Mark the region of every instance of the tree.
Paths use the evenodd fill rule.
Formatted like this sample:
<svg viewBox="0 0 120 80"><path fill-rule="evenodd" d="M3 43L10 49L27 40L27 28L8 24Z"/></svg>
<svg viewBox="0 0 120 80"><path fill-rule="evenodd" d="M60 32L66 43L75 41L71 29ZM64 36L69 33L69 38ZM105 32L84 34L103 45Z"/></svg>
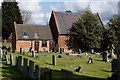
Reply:
<svg viewBox="0 0 120 80"><path fill-rule="evenodd" d="M116 15L113 15L113 17L109 19L108 25L113 32L115 32L115 35L117 39L116 42L120 43L120 16Z"/></svg>
<svg viewBox="0 0 120 80"><path fill-rule="evenodd" d="M22 19L24 24L28 22L31 18L31 12L30 11L22 10L21 11Z"/></svg>
<svg viewBox="0 0 120 80"><path fill-rule="evenodd" d="M13 31L14 21L19 24L23 23L20 11L18 6L16 5L19 3L15 2L3 2L2 5L2 35L3 39L8 39L8 38Z"/></svg>
<svg viewBox="0 0 120 80"><path fill-rule="evenodd" d="M101 47L101 43L100 43L102 39L102 35L103 27L100 23L98 16L97 16L90 11L91 10L86 10L79 20L73 24L73 26L72 33L77 36L77 38L80 43L82 49L85 50L90 51L92 49L100 48Z"/></svg>

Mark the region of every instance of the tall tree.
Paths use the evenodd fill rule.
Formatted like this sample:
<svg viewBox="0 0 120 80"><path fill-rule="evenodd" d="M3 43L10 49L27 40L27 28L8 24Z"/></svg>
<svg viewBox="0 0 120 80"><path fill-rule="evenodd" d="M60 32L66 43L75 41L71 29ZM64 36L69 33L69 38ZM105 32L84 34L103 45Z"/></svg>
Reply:
<svg viewBox="0 0 120 80"><path fill-rule="evenodd" d="M2 5L2 35L3 39L8 39L8 38L13 31L14 21L19 24L23 23L21 15L20 10L18 6L18 3L16 2L3 2Z"/></svg>
<svg viewBox="0 0 120 80"><path fill-rule="evenodd" d="M120 16L116 15L113 15L113 17L109 19L108 26L109 26L111 30L115 32L115 35L117 38L118 43L120 43Z"/></svg>
<svg viewBox="0 0 120 80"><path fill-rule="evenodd" d="M78 21L73 24L73 31L72 29L73 33L74 34L78 37L77 38L81 45L81 48L84 50L90 51L92 49L96 48L100 48L101 47L101 43L100 42L102 39L102 35L103 27L100 23L100 21L97 15L93 14L90 10L87 9Z"/></svg>
<svg viewBox="0 0 120 80"><path fill-rule="evenodd" d="M31 18L31 12L30 11L22 10L21 11L22 19L24 24L28 22Z"/></svg>

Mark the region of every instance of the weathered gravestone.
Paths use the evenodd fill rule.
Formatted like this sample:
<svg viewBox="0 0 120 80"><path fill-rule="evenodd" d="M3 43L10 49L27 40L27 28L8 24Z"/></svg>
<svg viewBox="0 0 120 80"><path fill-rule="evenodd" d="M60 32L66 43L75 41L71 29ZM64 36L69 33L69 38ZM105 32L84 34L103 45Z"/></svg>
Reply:
<svg viewBox="0 0 120 80"><path fill-rule="evenodd" d="M78 52L79 54L82 53L81 49L79 49Z"/></svg>
<svg viewBox="0 0 120 80"><path fill-rule="evenodd" d="M27 72L28 70L27 71L28 63L28 58L24 58L23 61L23 72L25 73L29 73Z"/></svg>
<svg viewBox="0 0 120 80"><path fill-rule="evenodd" d="M41 74L40 73L41 69L40 71L40 67L41 66L37 65L35 67L35 80L40 80L41 78Z"/></svg>
<svg viewBox="0 0 120 80"><path fill-rule="evenodd" d="M40 75L41 77L40 72L40 67L41 66L37 65L35 67L35 80L40 80Z"/></svg>
<svg viewBox="0 0 120 80"><path fill-rule="evenodd" d="M1 56L3 56L1 47L0 50L0 59L4 58Z"/></svg>
<svg viewBox="0 0 120 80"><path fill-rule="evenodd" d="M44 76L44 80L52 80L52 69L49 67L45 67Z"/></svg>
<svg viewBox="0 0 120 80"><path fill-rule="evenodd" d="M60 48L60 53L61 55L64 51L64 48Z"/></svg>
<svg viewBox="0 0 120 80"><path fill-rule="evenodd" d="M29 76L30 78L34 78L34 61L31 61L30 59L29 64Z"/></svg>
<svg viewBox="0 0 120 80"><path fill-rule="evenodd" d="M5 57L6 64L10 64L8 62L8 56L6 54Z"/></svg>
<svg viewBox="0 0 120 80"><path fill-rule="evenodd" d="M56 56L54 55L52 55L52 64L55 65L56 65Z"/></svg>
<svg viewBox="0 0 120 80"><path fill-rule="evenodd" d="M20 48L20 53L22 53L22 48Z"/></svg>
<svg viewBox="0 0 120 80"><path fill-rule="evenodd" d="M80 72L82 68L80 65L75 71L78 72Z"/></svg>
<svg viewBox="0 0 120 80"><path fill-rule="evenodd" d="M64 79L68 80L72 80L73 74L74 73L70 71L65 69L61 69L61 78Z"/></svg>
<svg viewBox="0 0 120 80"><path fill-rule="evenodd" d="M90 57L87 63L93 63L93 59L91 58Z"/></svg>
<svg viewBox="0 0 120 80"><path fill-rule="evenodd" d="M18 70L18 56L17 57L16 55L15 66Z"/></svg>
<svg viewBox="0 0 120 80"><path fill-rule="evenodd" d="M10 65L14 66L13 65L13 56L14 55L10 54Z"/></svg>
<svg viewBox="0 0 120 80"><path fill-rule="evenodd" d="M22 56L18 56L18 67L17 67L21 72L22 70Z"/></svg>
<svg viewBox="0 0 120 80"><path fill-rule="evenodd" d="M108 62L109 61L108 58L108 51L104 51L102 54L103 59L101 60L104 61Z"/></svg>
<svg viewBox="0 0 120 80"><path fill-rule="evenodd" d="M32 57L35 57L35 51L32 51Z"/></svg>

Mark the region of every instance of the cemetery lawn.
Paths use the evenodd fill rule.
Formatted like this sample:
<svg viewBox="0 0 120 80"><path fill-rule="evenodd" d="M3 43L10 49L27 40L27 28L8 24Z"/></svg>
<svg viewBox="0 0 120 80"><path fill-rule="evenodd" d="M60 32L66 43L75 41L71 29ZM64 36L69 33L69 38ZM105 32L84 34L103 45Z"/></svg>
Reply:
<svg viewBox="0 0 120 80"><path fill-rule="evenodd" d="M112 72L111 73L111 59L109 59L110 61L108 62L103 62L102 59L101 55L95 54L91 54L87 55L90 56L94 59L94 63L87 63L89 57L83 56L82 54L82 57L68 57L58 58L58 55L66 56L70 56L71 55L66 55L66 53L61 54L57 53L36 53L36 57L35 58L31 57L30 53L29 55L28 55L17 53L7 53L9 54L13 54L14 58L15 61L15 56L22 56L24 58L29 58L27 59L32 60L36 63L34 64L37 65L35 64L40 65L42 73L43 76L44 67L49 67L53 70L52 73L52 78L60 78L60 71L61 69L65 69L69 70L73 72L73 77L74 79L79 78L81 79L79 80L106 80L108 76L109 77L110 77ZM52 55L55 55L56 57L56 64L57 64L56 66L52 65ZM75 68L76 69L80 66L82 66L82 68L81 72L75 72ZM8 74L4 72L4 68L3 70L3 74ZM10 76L14 75L12 74L8 75ZM16 74L18 73L19 75L18 71Z"/></svg>

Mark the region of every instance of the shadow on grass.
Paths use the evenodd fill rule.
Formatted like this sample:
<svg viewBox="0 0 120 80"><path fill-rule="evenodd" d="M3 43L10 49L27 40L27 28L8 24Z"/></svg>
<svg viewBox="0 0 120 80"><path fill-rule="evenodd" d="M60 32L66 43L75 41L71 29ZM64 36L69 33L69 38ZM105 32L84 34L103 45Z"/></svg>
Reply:
<svg viewBox="0 0 120 80"><path fill-rule="evenodd" d="M2 64L3 64L2 71L3 72L2 77L4 77L0 80L38 80L36 79L31 79L26 76L28 75L25 75L20 71L15 68L10 66L11 65L6 65L4 61ZM62 78L60 70L52 70L52 79L51 80L105 80L107 79L92 77L86 76L73 74L73 78L72 79L68 79ZM46 74L43 72L45 72L45 68L41 68L41 79L39 80L50 80L46 78L45 79Z"/></svg>

